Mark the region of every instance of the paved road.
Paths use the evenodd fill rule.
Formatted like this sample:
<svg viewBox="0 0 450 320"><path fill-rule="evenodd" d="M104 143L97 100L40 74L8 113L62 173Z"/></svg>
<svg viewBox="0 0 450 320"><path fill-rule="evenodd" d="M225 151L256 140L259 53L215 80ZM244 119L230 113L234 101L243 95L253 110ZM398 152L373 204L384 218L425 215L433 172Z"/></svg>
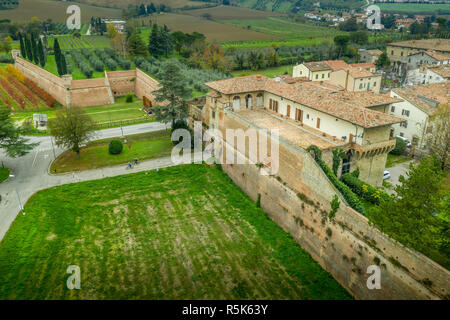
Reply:
<svg viewBox="0 0 450 320"><path fill-rule="evenodd" d="M409 166L411 161L407 161L386 169L390 172L391 178L387 179L386 181L392 184L393 186L394 187L400 184L399 179L400 175L403 175L406 179L407 177L407 173L409 170ZM387 190L388 194L393 194L395 191L392 189Z"/></svg>
<svg viewBox="0 0 450 320"><path fill-rule="evenodd" d="M29 198L36 192L40 190L59 185L75 182L98 179L105 177L129 173L136 171L153 169L170 165L170 158L153 160L143 163L131 170L125 170L126 165L102 169L88 171L81 173L52 176L48 174L48 169L51 162L65 150L52 146L52 138L48 137L31 137L29 142L38 142L41 144L27 155L21 158L13 159L6 157L3 151L0 151L0 158L4 165L10 169L13 177L0 184L0 194L2 198L0 205L0 241L20 211L20 206L19 201L24 205ZM161 130L167 128L164 124L157 122L156 122L123 127L123 134L128 135ZM94 140L123 136L121 128L112 128L95 132Z"/></svg>

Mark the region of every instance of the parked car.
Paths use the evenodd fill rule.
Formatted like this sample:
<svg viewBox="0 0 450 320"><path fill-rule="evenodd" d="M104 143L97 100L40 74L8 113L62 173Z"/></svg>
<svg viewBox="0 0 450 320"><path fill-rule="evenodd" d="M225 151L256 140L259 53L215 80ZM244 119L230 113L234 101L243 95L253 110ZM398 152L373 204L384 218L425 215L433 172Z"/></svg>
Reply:
<svg viewBox="0 0 450 320"><path fill-rule="evenodd" d="M390 172L386 170L385 172L384 170L383 180L390 179L391 177Z"/></svg>
<svg viewBox="0 0 450 320"><path fill-rule="evenodd" d="M404 141L405 143L407 148L410 148L411 146L411 142L407 139L404 137L398 135L394 138L398 138Z"/></svg>

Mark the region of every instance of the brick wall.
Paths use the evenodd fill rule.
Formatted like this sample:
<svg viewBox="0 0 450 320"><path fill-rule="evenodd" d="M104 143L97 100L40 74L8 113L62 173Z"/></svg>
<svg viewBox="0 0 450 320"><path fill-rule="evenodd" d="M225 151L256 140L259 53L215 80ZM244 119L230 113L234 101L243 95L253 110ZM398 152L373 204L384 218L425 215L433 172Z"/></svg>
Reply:
<svg viewBox="0 0 450 320"><path fill-rule="evenodd" d="M273 176L262 176L256 164L223 164L223 168L236 184L255 201L261 194L261 206L271 219L292 235L295 240L326 270L344 287L358 299L436 299L448 297L450 288L450 272L421 254L405 247L391 239L369 224L367 219L346 205L343 199L310 155L304 150L291 145L285 141L280 141L280 171ZM231 112L225 112L219 128L225 134L225 128L241 128L246 129L255 126ZM369 275L366 268L371 265L379 265L381 270L381 290L369 290L366 285ZM328 218L331 200L336 193L340 199L341 205L333 221ZM225 142L223 155L232 147ZM246 158L241 152L237 154L241 157ZM297 195L301 192L301 198Z"/></svg>
<svg viewBox="0 0 450 320"><path fill-rule="evenodd" d="M159 84L157 81L138 69L132 70L109 72L105 72L105 77L101 78L81 80L73 80L71 75L59 77L21 58L18 50L13 50L13 56L15 60L15 67L27 77L34 82L51 95L60 103L65 106L75 106L80 107L106 105L114 103L114 97L123 96L131 92L141 99L145 96L155 103L152 92L158 88Z"/></svg>
<svg viewBox="0 0 450 320"><path fill-rule="evenodd" d="M53 96L57 101L63 105L66 105L66 88L70 85L71 77L65 82L62 78L58 77L47 71L17 56L15 58L15 67L28 78L36 83L40 87Z"/></svg>

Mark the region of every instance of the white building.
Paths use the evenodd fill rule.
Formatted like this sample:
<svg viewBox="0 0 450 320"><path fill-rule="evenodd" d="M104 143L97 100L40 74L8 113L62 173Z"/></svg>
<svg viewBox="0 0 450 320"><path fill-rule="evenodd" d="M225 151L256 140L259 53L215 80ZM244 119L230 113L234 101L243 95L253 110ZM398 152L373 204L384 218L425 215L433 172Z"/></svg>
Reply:
<svg viewBox="0 0 450 320"><path fill-rule="evenodd" d="M423 149L427 149L427 134L432 133L432 123L428 120L434 113L440 104L448 104L449 96L450 83L437 83L433 84L403 88L396 88L391 91L390 96L394 98L399 98L405 100L401 102L393 103L390 108L389 113L403 118L407 120L401 124L392 124L391 136L402 136L409 140L413 145Z"/></svg>
<svg viewBox="0 0 450 320"><path fill-rule="evenodd" d="M445 64L437 66L422 66L416 69L408 71L406 81L407 85L417 85L424 84L441 83L448 82L450 78L450 64Z"/></svg>

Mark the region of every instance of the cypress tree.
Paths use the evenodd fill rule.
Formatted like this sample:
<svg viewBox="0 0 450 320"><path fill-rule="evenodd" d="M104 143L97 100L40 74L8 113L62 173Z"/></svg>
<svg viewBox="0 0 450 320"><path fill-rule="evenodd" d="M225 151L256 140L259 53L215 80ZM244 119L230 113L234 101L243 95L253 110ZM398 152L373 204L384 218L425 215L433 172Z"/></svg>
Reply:
<svg viewBox="0 0 450 320"><path fill-rule="evenodd" d="M31 42L33 58L33 62L37 65L39 64L39 58L37 45L36 40L33 34L31 36Z"/></svg>
<svg viewBox="0 0 450 320"><path fill-rule="evenodd" d="M25 42L26 52L26 56L29 61L33 61L33 59L32 48L30 39L26 36L25 37Z"/></svg>
<svg viewBox="0 0 450 320"><path fill-rule="evenodd" d="M19 33L20 49L21 56L24 58L26 58L26 53L25 46L22 34L20 33Z"/></svg>
<svg viewBox="0 0 450 320"><path fill-rule="evenodd" d="M38 40L38 46L39 60L41 67L45 67L46 61L45 55L44 52L43 45L41 40Z"/></svg>
<svg viewBox="0 0 450 320"><path fill-rule="evenodd" d="M62 54L60 56L61 73L61 75L66 75L68 73L67 70L67 65L66 61L65 56L66 55Z"/></svg>
<svg viewBox="0 0 450 320"><path fill-rule="evenodd" d="M57 66L58 74L60 75L62 74L61 63L61 50L59 44L58 39L55 38L54 43L54 51L55 61Z"/></svg>

